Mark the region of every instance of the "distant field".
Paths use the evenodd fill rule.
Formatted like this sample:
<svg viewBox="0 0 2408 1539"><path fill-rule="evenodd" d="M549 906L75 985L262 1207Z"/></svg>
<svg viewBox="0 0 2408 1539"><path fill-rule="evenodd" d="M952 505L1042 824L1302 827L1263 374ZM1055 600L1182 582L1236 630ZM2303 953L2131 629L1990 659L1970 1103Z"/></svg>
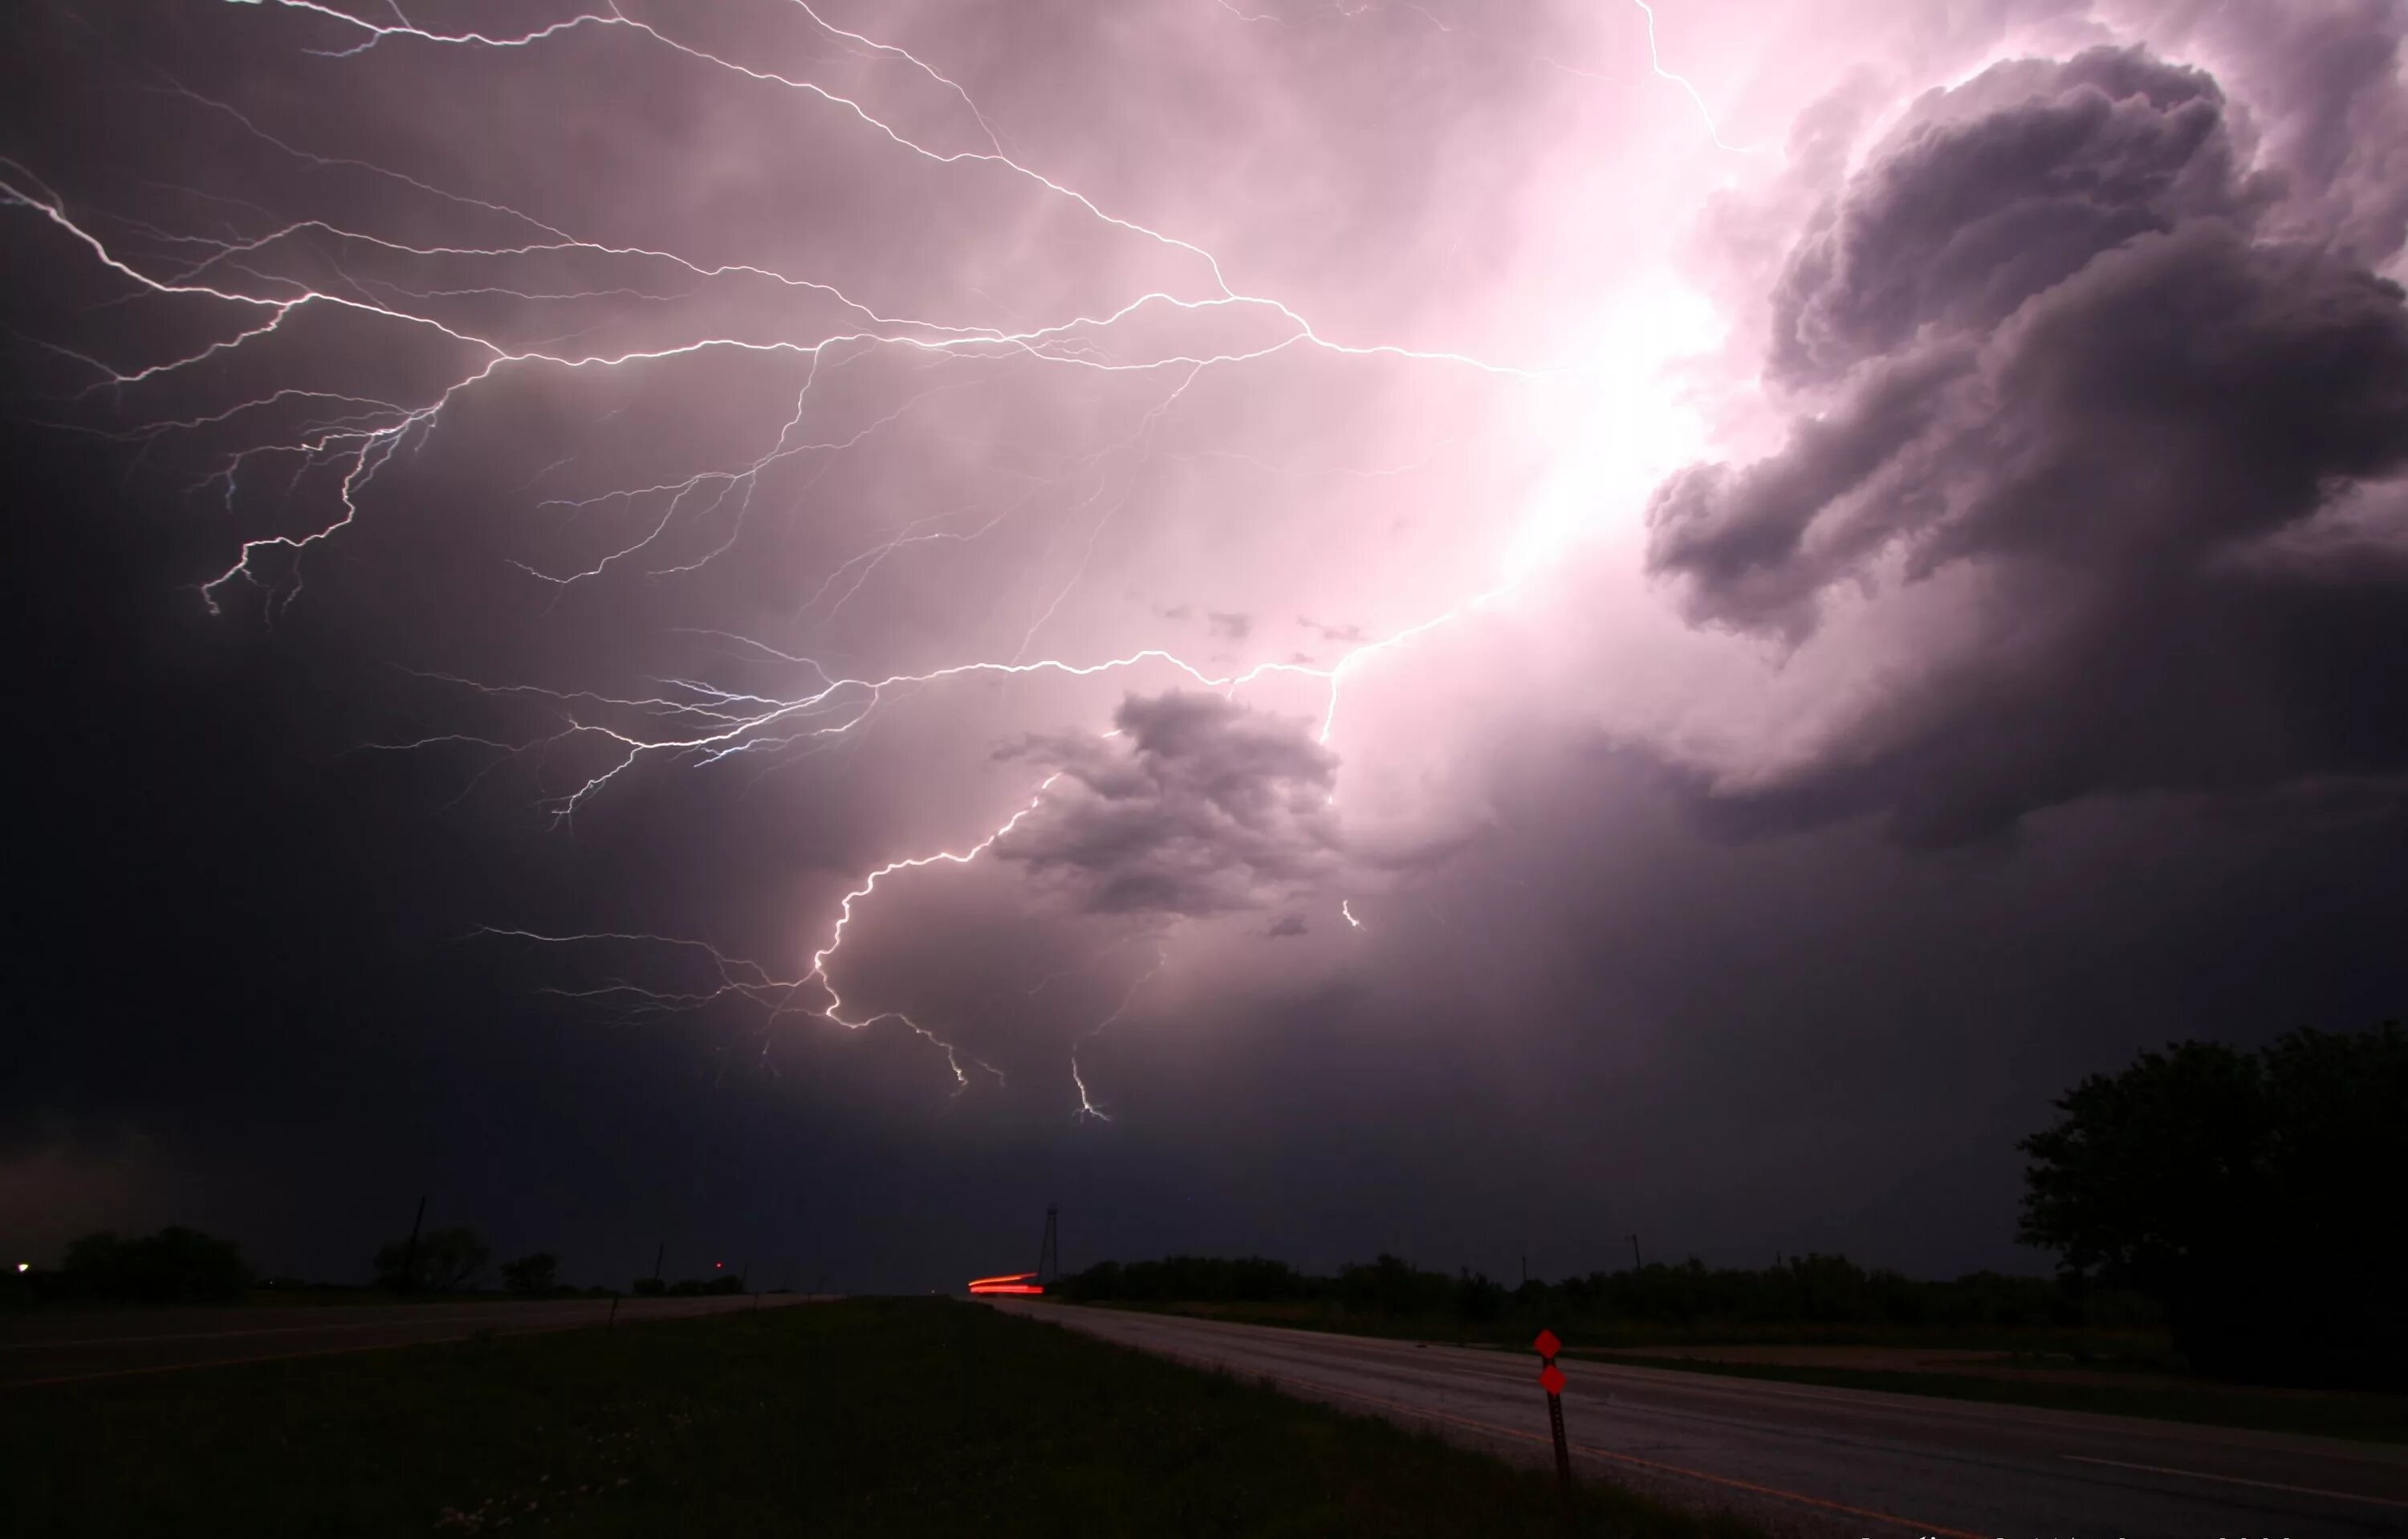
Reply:
<svg viewBox="0 0 2408 1539"><path fill-rule="evenodd" d="M2408 1396L2258 1388L2187 1377L2162 1336L2150 1332L1955 1330L1909 1328L1713 1326L1674 1330L1634 1324L1585 1328L1571 1322L1555 1328L1570 1355L1658 1368L2384 1442L2408 1442ZM1126 1308L1362 1335L1525 1348L1531 1323L1353 1314L1324 1304L1113 1304L1088 1307Z"/></svg>
<svg viewBox="0 0 2408 1539"><path fill-rule="evenodd" d="M23 1535L211 1532L314 1536L541 1532L602 1535L720 1532L993 1536L1081 1532L1218 1535L1555 1535L1558 1511L1552 1478L1402 1431L972 1305L920 1301L853 1301L800 1309L256 1364L0 1392L0 1438L10 1470L0 1485L0 1532ZM1654 1539L1744 1535L1727 1521L1700 1521L1594 1483L1583 1487L1582 1532Z"/></svg>

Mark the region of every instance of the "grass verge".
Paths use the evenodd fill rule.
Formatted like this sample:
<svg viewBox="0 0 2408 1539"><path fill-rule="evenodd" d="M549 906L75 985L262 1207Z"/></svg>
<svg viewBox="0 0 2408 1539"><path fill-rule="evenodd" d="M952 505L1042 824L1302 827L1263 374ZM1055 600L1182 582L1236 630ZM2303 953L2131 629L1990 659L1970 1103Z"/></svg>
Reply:
<svg viewBox="0 0 2408 1539"><path fill-rule="evenodd" d="M1219 1535L1555 1535L1558 1512L1553 1479L1433 1439L980 1307L939 1301L859 1301L791 1309L0 1391L0 1434L12 1472L0 1485L0 1532L22 1535L196 1532L321 1536L539 1532L595 1535L774 1532L827 1535L1056 1536L1064 1532ZM1581 1488L1580 1532L1643 1539L1739 1539L1750 1531L1727 1519L1697 1519L1593 1481Z"/></svg>
<svg viewBox="0 0 2408 1539"><path fill-rule="evenodd" d="M2293 1391L2204 1384L2181 1388L2035 1382L1940 1373L1900 1372L1722 1362L1688 1358L1656 1358L1626 1352L1600 1353L1574 1352L1573 1356L1612 1363L1846 1388L1864 1389L2378 1442L2408 1443L2408 1397L2363 1393Z"/></svg>

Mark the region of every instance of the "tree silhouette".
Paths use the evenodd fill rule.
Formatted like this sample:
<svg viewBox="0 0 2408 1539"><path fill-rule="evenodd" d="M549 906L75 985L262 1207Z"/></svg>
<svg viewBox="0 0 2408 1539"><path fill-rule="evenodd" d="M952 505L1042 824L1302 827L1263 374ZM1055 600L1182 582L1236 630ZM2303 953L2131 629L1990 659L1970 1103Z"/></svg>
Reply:
<svg viewBox="0 0 2408 1539"><path fill-rule="evenodd" d="M2408 1244L2392 1208L2408 1174L2408 1034L2395 1022L2355 1035L2297 1030L2254 1055L2220 1043L2186 1043L2145 1055L2121 1073L2088 1077L2056 1103L2063 1117L2018 1145L2030 1157L2019 1239L2057 1252L2068 1274L2133 1287L2159 1301L2179 1346L2200 1370L2244 1379L2372 1387L2408 1383L2408 1331L2400 1320Z"/></svg>
<svg viewBox="0 0 2408 1539"><path fill-rule="evenodd" d="M491 1252L475 1230L463 1225L424 1231L418 1239L414 1254L408 1239L395 1241L379 1249L372 1261L379 1286L399 1292L454 1290L467 1286L480 1274L491 1258Z"/></svg>
<svg viewBox="0 0 2408 1539"><path fill-rule="evenodd" d="M71 1297L145 1302L227 1302L241 1297L252 1276L236 1243L176 1225L150 1236L127 1240L109 1230L86 1235L71 1244L61 1269L62 1291Z"/></svg>

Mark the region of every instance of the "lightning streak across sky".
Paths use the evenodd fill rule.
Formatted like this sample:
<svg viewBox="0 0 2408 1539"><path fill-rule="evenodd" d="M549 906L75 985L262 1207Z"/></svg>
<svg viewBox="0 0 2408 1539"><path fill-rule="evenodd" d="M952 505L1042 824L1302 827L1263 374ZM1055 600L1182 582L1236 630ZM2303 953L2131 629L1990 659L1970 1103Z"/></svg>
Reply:
<svg viewBox="0 0 2408 1539"><path fill-rule="evenodd" d="M1144 985L1157 974L1167 959L1167 952L1157 949L1154 963L1132 982L1113 1010L1074 1042L1069 1054L1069 1072L1081 1104L1077 1114L1080 1118L1110 1122L1110 1116L1095 1104L1079 1066L1078 1049L1095 1040L1124 1017Z"/></svg>
<svg viewBox="0 0 2408 1539"><path fill-rule="evenodd" d="M1150 396L1135 424L1097 446L1022 473L1010 494L916 514L827 569L794 611L815 629L833 623L883 568L921 548L979 541L1055 495L1069 498L1062 538L1076 562L1032 595L1017 647L917 669L825 666L808 652L731 630L703 637L747 663L801 671L804 688L766 692L676 675L607 693L429 672L419 677L540 718L533 731L435 731L375 744L391 750L471 745L507 761L574 752L588 757L549 811L566 821L642 765L787 759L851 741L896 697L973 681L1146 677L1232 697L1257 683L1300 680L1321 691L1317 741L1331 743L1344 685L1382 655L1398 652L1513 592L1496 584L1382 632L1350 635L1337 656L1200 662L1165 646L1032 656L1068 597L1089 581L1098 542L1145 490L1139 469L1168 455L1160 436L1206 378L1299 354L1455 372L1507 391L1579 384L1590 367L1530 365L1324 331L1287 300L1244 288L1206 245L1125 214L1008 150L1005 132L959 79L903 47L836 24L798 0L792 8L824 45L905 67L976 125L970 144L946 144L846 92L608 6L515 31L419 25L397 6L354 11L320 0L270 0L321 36L283 66L300 71L391 54L537 55L597 33L620 36L670 68L710 71L737 89L794 93L896 163L896 172L985 176L1086 223L1096 237L1137 242L1189 274L1006 327L958 315L906 313L827 277L578 230L579 215L486 196L359 155L319 152L237 106L172 79L145 86L234 133L267 163L306 177L350 174L460 219L479 234L430 238L423 218L380 228L359 207L285 218L256 203L177 189L217 212L180 230L59 191L39 166L0 157L0 210L62 238L122 287L116 303L170 302L201 339L165 355L109 362L108 349L44 344L91 376L58 404L62 426L110 433L146 453L204 443L201 485L228 512L323 486L323 518L239 538L230 561L198 584L212 611L248 585L277 612L298 601L305 563L371 514L375 496L474 392L538 376L580 381L683 360L794 360L802 374L767 446L690 473L536 503L571 521L626 511L634 528L574 560L517 568L557 595L629 571L656 580L689 575L731 558L772 472L802 471L805 487L933 404L1031 369L1140 385ZM851 886L798 977L690 940L638 933L488 933L544 944L659 948L703 958L710 982L666 991L615 978L558 993L649 1014L741 1000L773 1022L798 1013L854 1029L898 1023L944 1051L959 1089L994 1069L908 1013L850 1005L835 981L840 951L881 886L913 872L975 863L1043 807L1065 771L1054 770L1000 823L942 849L885 861ZM767 291L780 304L743 325L590 345L583 326L546 335L545 308L605 298L666 308L721 290ZM389 327L394 348L425 352L421 383L276 377L282 344L306 326ZM847 430L810 425L830 377L876 358L951 371ZM1073 1043L1069 1065L1080 1117L1100 1119L1075 1050L1119 1019L1167 959L1161 951L1110 1014ZM217 396L197 409L145 412L142 402L179 390ZM84 407L124 413L97 428L74 419ZM570 466L574 452L528 476L527 490Z"/></svg>

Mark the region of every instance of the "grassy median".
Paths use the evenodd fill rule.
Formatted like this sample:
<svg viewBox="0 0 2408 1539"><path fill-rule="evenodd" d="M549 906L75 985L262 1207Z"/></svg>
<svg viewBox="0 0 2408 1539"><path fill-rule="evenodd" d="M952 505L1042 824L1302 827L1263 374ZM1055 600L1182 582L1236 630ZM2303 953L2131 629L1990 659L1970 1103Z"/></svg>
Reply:
<svg viewBox="0 0 2408 1539"><path fill-rule="evenodd" d="M1435 1440L970 1304L918 1300L856 1302L0 1391L0 1437L11 1472L0 1484L0 1532L20 1535L211 1532L310 1536L453 1533L926 1535L983 1539L1018 1534L1554 1535L1560 1531L1553 1479ZM1594 1482L1582 1489L1581 1532L1640 1536L1743 1536L1728 1520L1698 1520Z"/></svg>

